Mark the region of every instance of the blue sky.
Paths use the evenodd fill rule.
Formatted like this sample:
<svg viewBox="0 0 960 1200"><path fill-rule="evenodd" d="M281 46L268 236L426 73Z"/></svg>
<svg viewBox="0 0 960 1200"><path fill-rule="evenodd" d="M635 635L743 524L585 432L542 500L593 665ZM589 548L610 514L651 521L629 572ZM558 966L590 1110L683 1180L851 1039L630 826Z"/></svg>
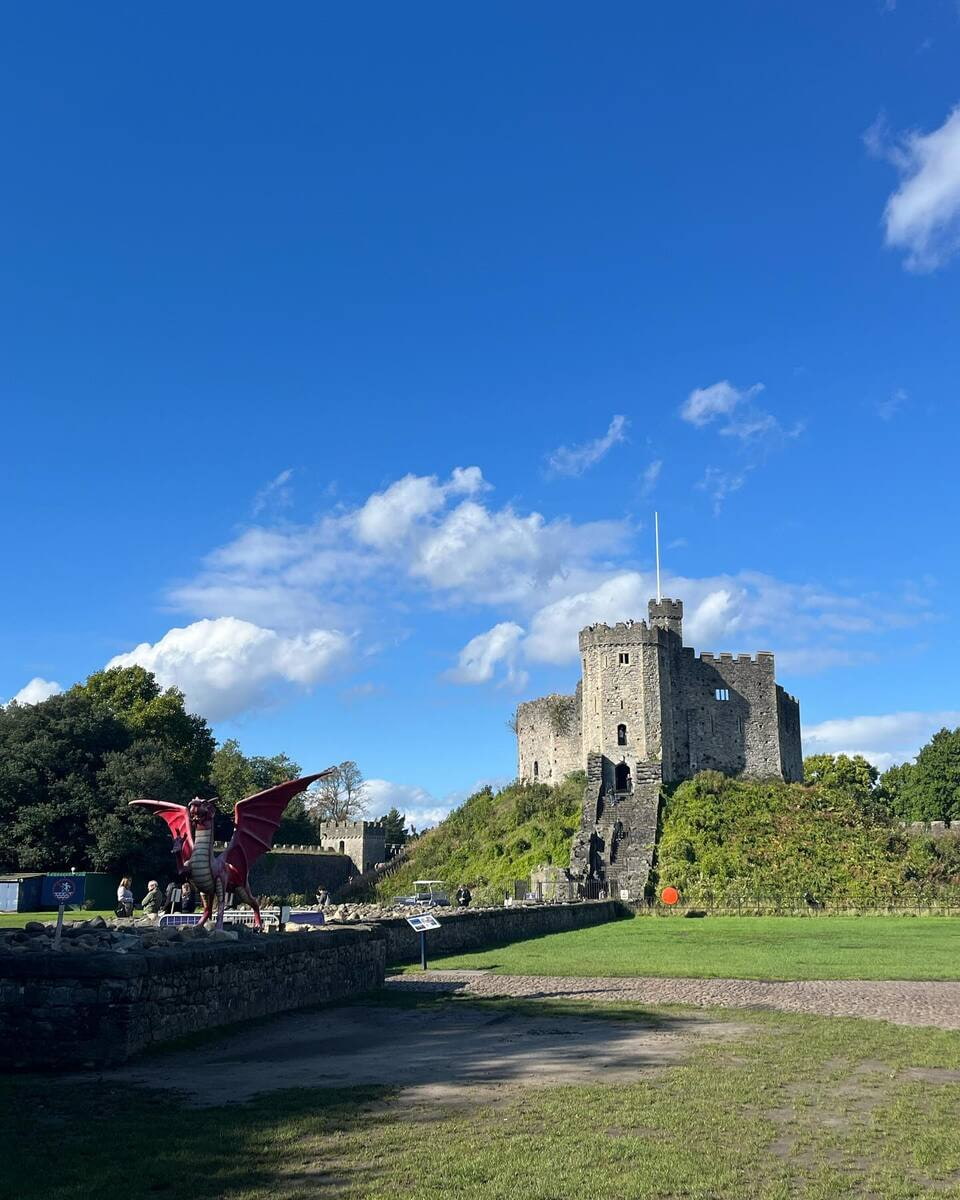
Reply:
<svg viewBox="0 0 960 1200"><path fill-rule="evenodd" d="M665 589L686 601L688 641L704 651L776 651L780 681L801 699L807 749L866 751L881 765L909 756L942 723L960 723L956 544L960 261L960 10L949 0L804 4L367 6L212 4L196 9L9 5L0 16L0 124L5 182L0 196L0 496L5 584L0 591L0 697L33 700L115 660L144 662L250 753L288 752L310 771L353 757L371 780L374 811L395 801L423 823L483 780L511 778L516 766L507 720L518 700L574 686L579 624L643 615L652 587L652 510L663 514Z"/></svg>

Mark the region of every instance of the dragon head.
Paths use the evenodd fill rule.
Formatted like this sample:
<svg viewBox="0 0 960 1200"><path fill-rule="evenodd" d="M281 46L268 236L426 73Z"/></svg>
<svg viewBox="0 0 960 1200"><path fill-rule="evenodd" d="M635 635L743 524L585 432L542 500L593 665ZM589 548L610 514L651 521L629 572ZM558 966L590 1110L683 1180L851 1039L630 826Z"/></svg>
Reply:
<svg viewBox="0 0 960 1200"><path fill-rule="evenodd" d="M210 828L213 824L216 808L215 799L203 799L196 797L189 803L188 808L191 824L198 829Z"/></svg>

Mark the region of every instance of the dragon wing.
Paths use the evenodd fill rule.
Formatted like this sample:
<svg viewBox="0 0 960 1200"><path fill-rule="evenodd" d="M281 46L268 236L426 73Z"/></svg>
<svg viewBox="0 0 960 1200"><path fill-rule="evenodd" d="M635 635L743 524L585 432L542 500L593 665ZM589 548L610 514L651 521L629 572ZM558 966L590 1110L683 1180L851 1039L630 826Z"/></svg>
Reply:
<svg viewBox="0 0 960 1200"><path fill-rule="evenodd" d="M317 780L331 773L336 768L331 768L323 772L286 782L243 799L236 804L234 811L234 833L224 855L230 886L246 885L250 869L257 860L272 847L272 840L285 810L291 799Z"/></svg>
<svg viewBox="0 0 960 1200"><path fill-rule="evenodd" d="M181 843L177 852L180 868L191 857L194 843L188 809L184 806L170 802L147 799L140 799L129 802L130 806L139 806L157 815L166 822L174 839Z"/></svg>

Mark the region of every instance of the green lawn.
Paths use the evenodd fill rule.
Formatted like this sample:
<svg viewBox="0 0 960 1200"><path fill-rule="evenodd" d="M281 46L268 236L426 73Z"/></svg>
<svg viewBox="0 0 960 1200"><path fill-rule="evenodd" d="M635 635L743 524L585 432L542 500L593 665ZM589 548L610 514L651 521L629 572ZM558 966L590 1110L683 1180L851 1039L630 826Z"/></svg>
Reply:
<svg viewBox="0 0 960 1200"><path fill-rule="evenodd" d="M402 1097L382 1087L274 1092L250 1104L194 1109L168 1095L86 1079L63 1087L45 1079L2 1080L5 1193L21 1200L74 1200L77 1195L175 1198L198 1193L221 1200L293 1200L451 1200L612 1200L842 1200L904 1200L919 1196L960 1197L960 1033L900 1028L879 1022L750 1013L748 1030L732 1040L699 1045L686 1062L627 1085L592 1084L461 1095L454 1106ZM640 1009L526 1003L523 1011L592 1011L597 1018L650 1020ZM743 1024L744 1013L723 1015Z"/></svg>
<svg viewBox="0 0 960 1200"><path fill-rule="evenodd" d="M799 918L781 917L710 917L700 919L640 917L581 930L517 942L501 948L429 960L431 966L444 969L487 968L505 974L570 976L605 976L720 977L756 979L960 979L960 918L862 917Z"/></svg>
<svg viewBox="0 0 960 1200"><path fill-rule="evenodd" d="M0 913L0 928L22 928L28 921L55 922L57 918L57 911L51 912L25 913ZM78 921L100 916L107 920L115 919L115 912L111 910L102 910L88 911L77 910L65 912L64 921Z"/></svg>

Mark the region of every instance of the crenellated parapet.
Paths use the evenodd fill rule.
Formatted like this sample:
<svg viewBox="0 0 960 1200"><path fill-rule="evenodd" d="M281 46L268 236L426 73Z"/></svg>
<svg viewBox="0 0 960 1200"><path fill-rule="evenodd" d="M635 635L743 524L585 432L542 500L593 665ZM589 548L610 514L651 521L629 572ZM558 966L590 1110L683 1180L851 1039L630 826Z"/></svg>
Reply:
<svg viewBox="0 0 960 1200"><path fill-rule="evenodd" d="M644 620L619 622L614 625L598 623L586 627L579 632L579 645L581 652L602 647L616 647L628 645L655 645L662 640L663 631L657 628L650 628Z"/></svg>

